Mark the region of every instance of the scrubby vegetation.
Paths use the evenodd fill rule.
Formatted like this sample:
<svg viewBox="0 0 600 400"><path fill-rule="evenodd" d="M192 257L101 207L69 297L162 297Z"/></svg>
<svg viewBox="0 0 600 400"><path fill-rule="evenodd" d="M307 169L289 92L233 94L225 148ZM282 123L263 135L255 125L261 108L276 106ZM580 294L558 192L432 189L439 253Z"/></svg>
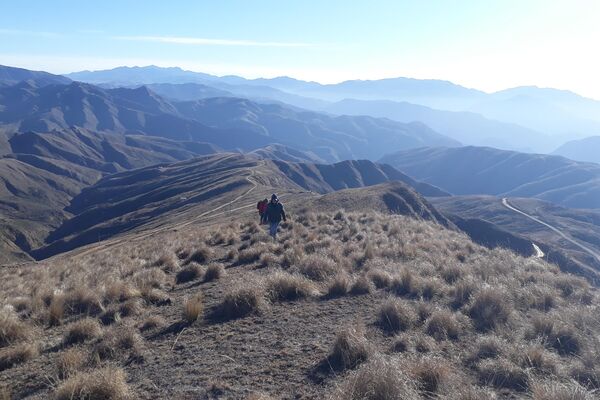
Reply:
<svg viewBox="0 0 600 400"><path fill-rule="evenodd" d="M258 398L291 398L370 399L429 398L478 399L508 396L547 400L594 398L600 389L600 310L597 290L581 278L563 273L541 259L523 258L505 250L489 250L474 244L465 236L432 223L376 213L338 213L303 213L283 224L277 241L273 241L256 222L233 223L208 229L195 227L68 258L0 270L0 381L9 383L4 390L18 399L28 393L60 399L83 398L123 399L136 397L191 397ZM51 382L42 387L36 381Z"/></svg>

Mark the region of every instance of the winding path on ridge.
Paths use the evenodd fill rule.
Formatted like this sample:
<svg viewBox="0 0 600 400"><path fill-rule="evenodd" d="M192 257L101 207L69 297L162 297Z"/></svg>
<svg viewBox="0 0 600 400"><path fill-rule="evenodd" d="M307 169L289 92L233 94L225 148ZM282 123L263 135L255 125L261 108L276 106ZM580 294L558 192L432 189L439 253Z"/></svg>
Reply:
<svg viewBox="0 0 600 400"><path fill-rule="evenodd" d="M563 231L543 221L538 218L528 214L520 210L509 203L507 198L502 198L502 204L509 209L526 217L550 229L556 233L569 242L583 250L594 257L600 262L600 254L596 252L588 247L580 243L566 235ZM534 244L533 245L537 253L538 249L541 253L541 249ZM543 251L542 256L543 258Z"/></svg>

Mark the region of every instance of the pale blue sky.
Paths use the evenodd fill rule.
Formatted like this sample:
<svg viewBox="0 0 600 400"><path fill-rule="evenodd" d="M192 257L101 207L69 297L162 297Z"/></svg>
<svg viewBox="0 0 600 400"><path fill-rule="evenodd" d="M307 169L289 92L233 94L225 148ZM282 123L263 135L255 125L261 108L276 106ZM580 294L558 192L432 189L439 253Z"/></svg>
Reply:
<svg viewBox="0 0 600 400"><path fill-rule="evenodd" d="M85 69L103 69L123 65L145 65L174 66L221 75L236 74L248 77L285 75L328 83L349 79L374 79L399 76L445 79L467 86L489 91L520 85L548 86L572 90L591 97L600 98L600 57L597 52L600 45L600 0L491 0L349 1L345 0L297 1L272 0L236 1L101 1L40 0L36 1L3 1L0 17L0 63L61 73Z"/></svg>

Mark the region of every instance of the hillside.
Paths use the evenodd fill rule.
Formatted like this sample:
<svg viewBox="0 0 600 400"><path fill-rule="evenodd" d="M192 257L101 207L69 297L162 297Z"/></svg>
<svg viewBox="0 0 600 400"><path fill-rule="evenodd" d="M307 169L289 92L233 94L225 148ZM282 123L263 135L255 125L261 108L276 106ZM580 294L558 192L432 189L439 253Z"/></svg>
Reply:
<svg viewBox="0 0 600 400"><path fill-rule="evenodd" d="M37 85L42 86L53 84L67 84L71 82L71 80L60 75L55 75L42 71L33 71L21 68L0 65L0 85L13 85L22 81L28 81Z"/></svg>
<svg viewBox="0 0 600 400"><path fill-rule="evenodd" d="M369 117L333 117L312 112L299 111L285 106L272 104L268 105L237 98L216 98L187 102L170 102L145 87L130 89L125 88L105 89L77 82L67 85L53 85L38 87L26 82L0 89L0 134L31 130L46 131L79 127L104 133L133 134L152 136L178 141L192 141L209 143L226 150L252 150L275 143L313 151L328 162L352 158L366 158L377 159L391 149L441 145L450 146L459 145L456 141L439 134L421 124L404 124L388 120Z"/></svg>
<svg viewBox="0 0 600 400"><path fill-rule="evenodd" d="M434 206L446 215L455 215L468 219L479 219L489 222L506 231L527 239L541 247L550 261L560 265L565 269L584 275L600 277L600 260L581 248L566 240L560 235L547 227L509 209L502 204L501 198L489 196L452 196L454 197L434 198L430 199ZM541 200L521 198L509 198L510 204L527 213L534 216L558 229L581 244L600 254L600 212L592 210L573 209L561 207Z"/></svg>
<svg viewBox="0 0 600 400"><path fill-rule="evenodd" d="M558 155L575 160L585 162L592 162L600 164L600 136L593 136L582 139L570 141L557 148L552 154Z"/></svg>
<svg viewBox="0 0 600 400"><path fill-rule="evenodd" d="M62 252L133 230L147 230L193 220L223 202L232 201L225 210L253 208L257 202L237 200L243 193L255 191L265 197L269 196L272 187L290 194L290 201L315 196L306 190L316 190L324 194L342 188L358 188L401 179L406 176L388 166L381 167L369 161L340 163L333 166L289 163L281 161L262 160L237 154L225 154L200 157L173 164L162 164L108 176L74 197L66 209L73 217L65 221L46 238L47 245L30 252L35 258L40 259ZM415 211L427 210L424 215L432 215L440 221L445 219L434 210L430 210L418 200L409 200ZM311 176L309 185L307 179L299 180L297 174L290 174L291 170L302 170L309 176L311 171L325 170L323 175ZM420 188L435 195L440 190L423 184ZM400 213L413 214L412 207L398 207ZM410 198L419 196L408 192L403 197ZM418 182L407 179L406 183L414 183L419 188Z"/></svg>
<svg viewBox="0 0 600 400"><path fill-rule="evenodd" d="M475 244L464 235L436 223L391 214L383 209L360 210L360 202L353 202L355 212L329 211L369 190L353 190L287 203L290 220L283 225L277 242L273 242L255 221L253 209L198 219L195 223L106 242L37 264L0 270L2 305L0 323L0 379L7 394L18 397L70 399L76 392L99 398L231 398L378 399L370 390L387 393L385 399L424 399L433 398L479 399L496 397L550 399L562 398L593 399L599 366L595 352L598 347L598 292L582 279L563 273L543 260L519 257L505 250L487 250ZM303 213L299 206L322 211ZM50 376L53 384L38 384Z"/></svg>
<svg viewBox="0 0 600 400"><path fill-rule="evenodd" d="M552 202L559 205L577 208L600 208L600 165L573 161L559 156L536 154L527 154L484 147L475 147L469 146L458 148L425 148L400 152L382 158L381 162L387 163L416 179L436 186L455 195L482 194L509 197L531 197Z"/></svg>
<svg viewBox="0 0 600 400"><path fill-rule="evenodd" d="M435 130L458 141L467 145L487 146L510 150L527 151L549 151L553 149L553 143L557 140L539 132L517 125L486 118L479 114L471 112L458 112L439 110L420 105L403 102L397 102L386 100L362 100L346 99L327 106L324 110L333 114L358 115L368 115L376 117L383 117L405 123L420 121Z"/></svg>

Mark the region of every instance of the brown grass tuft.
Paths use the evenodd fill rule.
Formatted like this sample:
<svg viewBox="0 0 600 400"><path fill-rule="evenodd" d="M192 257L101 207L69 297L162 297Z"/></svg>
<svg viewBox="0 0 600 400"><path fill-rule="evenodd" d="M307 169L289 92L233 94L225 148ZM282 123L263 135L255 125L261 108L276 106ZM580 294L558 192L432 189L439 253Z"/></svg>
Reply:
<svg viewBox="0 0 600 400"><path fill-rule="evenodd" d="M189 323L195 322L197 320L202 317L204 309L203 301L203 297L202 293L198 292L186 300L184 305L183 316L186 322Z"/></svg>
<svg viewBox="0 0 600 400"><path fill-rule="evenodd" d="M72 347L64 351L57 356L55 367L60 379L65 379L80 371L91 362L90 361L87 353L82 349L78 347Z"/></svg>
<svg viewBox="0 0 600 400"><path fill-rule="evenodd" d="M228 292L219 306L215 311L214 317L222 319L234 319L244 317L254 313L258 313L264 305L264 289L259 285L249 282L239 285Z"/></svg>
<svg viewBox="0 0 600 400"><path fill-rule="evenodd" d="M487 331L493 329L502 324L507 322L511 313L510 300L509 296L497 289L487 288L477 293L469 309L469 315L473 320L478 330Z"/></svg>
<svg viewBox="0 0 600 400"><path fill-rule="evenodd" d="M212 250L205 246L200 246L190 254L187 258L185 263L188 264L192 262L199 263L201 264L210 261L213 255Z"/></svg>
<svg viewBox="0 0 600 400"><path fill-rule="evenodd" d="M0 349L0 371L13 367L15 365L23 363L38 356L39 352L39 348L37 343L23 343L12 346Z"/></svg>
<svg viewBox="0 0 600 400"><path fill-rule="evenodd" d="M19 320L17 316L7 311L0 311L0 348L29 338L30 336L30 327L23 322Z"/></svg>
<svg viewBox="0 0 600 400"><path fill-rule="evenodd" d="M93 355L99 360L106 360L115 359L119 357L124 357L125 355L136 356L140 355L141 349L142 339L133 327L124 325L113 328L107 332L100 341L95 344L93 348Z"/></svg>
<svg viewBox="0 0 600 400"><path fill-rule="evenodd" d="M433 313L426 323L426 332L431 336L437 340L444 340L448 339L457 340L462 332L462 328L455 315L446 310L440 310Z"/></svg>
<svg viewBox="0 0 600 400"><path fill-rule="evenodd" d="M327 295L330 297L340 297L346 295L348 292L350 284L350 278L348 274L343 272L337 274L333 277L329 283L327 290Z"/></svg>
<svg viewBox="0 0 600 400"><path fill-rule="evenodd" d="M126 400L131 398L131 394L126 382L126 376L124 370L110 366L88 372L80 372L70 377L58 386L54 394L55 400L66 400L81 399L98 400L102 399L111 400Z"/></svg>
<svg viewBox="0 0 600 400"><path fill-rule="evenodd" d="M505 359L491 360L487 360L481 361L477 366L478 375L481 383L492 387L504 389L509 389L517 391L523 391L527 390L529 383L529 378L525 370Z"/></svg>
<svg viewBox="0 0 600 400"><path fill-rule="evenodd" d="M337 370L352 369L369 358L370 354L373 351L370 347L365 335L363 326L348 327L338 333L331 352L328 357L328 362L331 367Z"/></svg>
<svg viewBox="0 0 600 400"><path fill-rule="evenodd" d="M100 325L96 320L90 318L86 318L75 322L71 324L67 327L67 331L63 339L63 343L66 345L81 343L89 340L98 338L102 334L102 329Z"/></svg>
<svg viewBox="0 0 600 400"><path fill-rule="evenodd" d="M204 282L208 282L220 279L224 276L225 272L225 268L224 268L223 264L217 263L212 263L210 264L209 264L206 270L204 277Z"/></svg>
<svg viewBox="0 0 600 400"><path fill-rule="evenodd" d="M158 328L164 326L166 322L165 321L161 316L157 315L151 315L144 320L140 326L140 330L142 331L146 331Z"/></svg>
<svg viewBox="0 0 600 400"><path fill-rule="evenodd" d="M297 266L299 272L312 280L319 281L324 281L333 276L340 270L339 266L330 258L328 256L321 254L309 254L300 260Z"/></svg>
<svg viewBox="0 0 600 400"><path fill-rule="evenodd" d="M532 400L591 400L596 398L596 396L575 382L537 382L532 385Z"/></svg>
<svg viewBox="0 0 600 400"><path fill-rule="evenodd" d="M263 251L262 247L250 247L239 252L237 258L238 263L243 264L250 264L259 261L260 258Z"/></svg>
<svg viewBox="0 0 600 400"><path fill-rule="evenodd" d="M268 276L266 281L267 295L271 301L291 301L311 296L314 291L313 283L302 276L280 271L277 271Z"/></svg>
<svg viewBox="0 0 600 400"><path fill-rule="evenodd" d="M405 369L406 368L409 376L416 380L418 388L428 397L436 394L445 386L449 384L449 379L451 368L443 359L427 357L423 357L406 363Z"/></svg>
<svg viewBox="0 0 600 400"><path fill-rule="evenodd" d="M360 276L355 280L350 289L350 293L354 295L358 295L367 294L371 293L374 289L372 282L365 276Z"/></svg>
<svg viewBox="0 0 600 400"><path fill-rule="evenodd" d="M368 272L367 276L373 283L377 289L381 289L388 288L392 282L392 278L390 274L385 271L378 269L373 269Z"/></svg>
<svg viewBox="0 0 600 400"><path fill-rule="evenodd" d="M202 275L202 267L196 263L192 263L187 266L179 271L176 275L176 283L184 283L199 279Z"/></svg>
<svg viewBox="0 0 600 400"><path fill-rule="evenodd" d="M412 326L414 318L409 308L408 308L400 301L396 299L388 299L380 308L378 312L378 324L385 331L393 333L406 330Z"/></svg>

